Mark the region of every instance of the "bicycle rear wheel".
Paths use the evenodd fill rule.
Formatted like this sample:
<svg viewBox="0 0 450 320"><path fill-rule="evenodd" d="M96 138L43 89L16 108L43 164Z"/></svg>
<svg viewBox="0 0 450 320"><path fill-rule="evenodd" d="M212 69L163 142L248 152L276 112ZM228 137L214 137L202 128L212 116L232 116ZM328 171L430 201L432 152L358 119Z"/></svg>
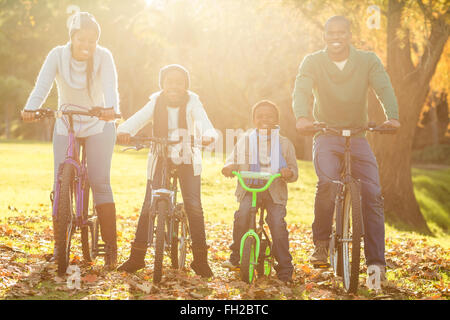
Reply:
<svg viewBox="0 0 450 320"><path fill-rule="evenodd" d="M359 184L355 182L352 182L346 186L346 190L344 196L342 228L343 226L340 252L342 261L342 272L344 287L347 293L356 293L358 287L360 263L361 237L362 237L362 216L361 207L360 188Z"/></svg>
<svg viewBox="0 0 450 320"><path fill-rule="evenodd" d="M156 225L155 246L154 269L153 282L158 284L161 280L162 276L163 261L165 244L165 240L166 222L168 212L168 205L166 201L162 200L157 202L156 213L156 217L157 223Z"/></svg>
<svg viewBox="0 0 450 320"><path fill-rule="evenodd" d="M83 190L83 206L81 232L81 240L83 256L84 260L88 262L92 262L96 257L98 253L99 226L94 202L93 204L93 198L91 195L92 191L87 180L85 186ZM91 210L88 209L91 207Z"/></svg>
<svg viewBox="0 0 450 320"><path fill-rule="evenodd" d="M56 259L58 268L57 269L58 276L63 276L66 272L67 268L69 264L70 256L71 239L74 231L73 218L76 211L76 199L74 178L75 176L75 170L73 166L65 163L60 166L58 178L59 180L59 198L57 199L58 203L56 215L55 228L54 232L57 255Z"/></svg>
<svg viewBox="0 0 450 320"><path fill-rule="evenodd" d="M172 239L171 248L171 254L172 268L178 269L180 270L184 268L185 264L187 251L189 231L186 214L184 210L184 206L181 204L177 206L176 215L173 221Z"/></svg>
<svg viewBox="0 0 450 320"><path fill-rule="evenodd" d="M257 266L256 245L256 239L252 236L248 236L245 240L242 255L240 267L240 272L241 280L250 284L251 284L254 279L255 269L256 264Z"/></svg>

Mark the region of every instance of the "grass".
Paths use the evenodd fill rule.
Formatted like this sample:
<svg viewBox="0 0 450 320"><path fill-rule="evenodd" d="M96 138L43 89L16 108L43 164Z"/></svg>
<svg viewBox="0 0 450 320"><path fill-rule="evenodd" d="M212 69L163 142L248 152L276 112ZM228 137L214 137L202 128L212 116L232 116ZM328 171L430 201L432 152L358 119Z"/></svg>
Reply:
<svg viewBox="0 0 450 320"><path fill-rule="evenodd" d="M213 245L211 252L214 270L219 279L210 283L195 284L206 289L196 294L203 296L214 294L213 298L258 298L262 294L272 294L270 298L286 298L297 299L312 298L316 293L320 297L327 297L322 285L316 285L316 272L309 269L307 261L312 247L311 240L316 176L311 162L299 161L299 181L289 184L289 193L287 221L291 240L291 252L296 268L297 277L296 284L287 295L284 291L278 292L272 284L263 284L264 290L252 288L245 290L220 269L220 262L227 258L234 212L238 207L234 194L236 183L235 179L224 178L220 173L223 163L221 159L207 158L203 162L202 183L202 202L206 220L208 241ZM25 256L18 253L10 259L19 266L30 264L41 265L42 254L52 252L51 210L49 196L53 179L53 164L52 147L50 143L16 141L0 141L0 244L26 252ZM435 170L413 169L413 178L417 200L434 236L428 236L396 229L394 225L386 225L387 258L395 264L402 265L412 257L428 255L423 246L424 253L416 254L405 250L420 250L413 245L428 246L440 254L437 245L448 251L450 244L449 226L450 222L450 169ZM146 180L147 150L122 152L120 147L116 147L112 162L111 181L118 215L119 260L123 261L129 255L129 245L132 241L145 192ZM112 276L107 292L98 286L89 287L92 292L69 292L51 279L52 269L37 269L41 280L34 289L22 292L19 297L33 297L47 299L81 299L90 296L97 299L127 298L125 284ZM430 278L420 281L432 281L423 285L423 292L429 292L443 281L448 283L448 270L439 271L439 280L434 279L428 268L420 271ZM415 268L403 266L389 276L397 278L416 273ZM181 293L167 292L160 288L156 298L169 299L180 297ZM153 293L145 295L141 292L130 291L135 298L153 298ZM2 271L0 264L0 298L8 293L2 290L2 273L9 274L10 270ZM410 292L421 292L414 279L403 284L407 287L416 285ZM88 272L97 272L99 279L107 283L97 266L91 266ZM151 278L151 271L147 270L137 274L140 280ZM362 288L360 294L366 297L370 295ZM32 271L27 277L28 282L34 278ZM91 281L85 280L84 285L89 286ZM223 281L231 281L224 287ZM431 266L439 263L427 262ZM181 276L174 273L174 279ZM443 259L448 259L448 253Z"/></svg>

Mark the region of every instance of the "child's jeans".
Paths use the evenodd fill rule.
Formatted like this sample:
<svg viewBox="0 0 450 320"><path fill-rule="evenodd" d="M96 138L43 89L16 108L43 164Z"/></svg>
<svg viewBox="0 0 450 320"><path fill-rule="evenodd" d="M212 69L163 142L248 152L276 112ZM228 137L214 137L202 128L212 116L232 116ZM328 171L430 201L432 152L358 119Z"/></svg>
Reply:
<svg viewBox="0 0 450 320"><path fill-rule="evenodd" d="M279 264L275 268L280 279L291 279L293 271L292 258L289 252L289 243L287 225L284 219L286 215L286 206L273 203L269 191L258 193L258 199L263 202L267 212L266 221L270 229L273 244L272 248L274 257ZM232 252L230 256L230 262L236 265L240 263L240 243L242 237L248 229L252 199L252 195L248 191L240 203L238 211L236 211L234 216L233 237L233 242L230 248ZM259 215L256 221L258 225Z"/></svg>

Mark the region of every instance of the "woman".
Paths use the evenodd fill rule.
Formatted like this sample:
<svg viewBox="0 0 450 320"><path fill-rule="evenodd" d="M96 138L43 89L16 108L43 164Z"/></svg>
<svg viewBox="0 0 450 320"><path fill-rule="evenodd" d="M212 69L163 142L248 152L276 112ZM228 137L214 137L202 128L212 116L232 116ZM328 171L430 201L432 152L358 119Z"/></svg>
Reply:
<svg viewBox="0 0 450 320"><path fill-rule="evenodd" d="M77 138L84 138L87 155L88 174L100 225L102 239L105 243L105 266L109 269L114 269L117 260L116 214L110 181L110 174L111 160L116 136L114 120L115 113L119 113L119 102L117 86L117 75L113 58L109 50L98 45L98 41L101 33L100 26L92 15L86 12L81 12L75 15L69 30L70 41L66 45L54 47L48 55L42 67L33 90L30 95L21 116L25 122L33 122L36 118L33 110L40 109L56 79L59 109L85 111L97 106L103 107L100 118L79 116L74 117L74 130ZM54 180L53 191L55 189L58 167L65 159L68 144L67 129L62 119L56 119L53 137L54 167ZM54 259L57 254L56 247L53 255Z"/></svg>
<svg viewBox="0 0 450 320"><path fill-rule="evenodd" d="M128 144L130 137L134 135L153 119L153 136L162 137L178 140L178 135L183 133L201 138L204 145L210 144L218 136L210 121L197 94L188 90L190 81L189 74L185 67L175 64L162 68L159 75L159 82L161 90L151 95L148 103L125 122L118 127L118 143ZM193 152L171 152L170 157L176 168L178 176L185 209L188 217L192 240L193 260L191 267L197 275L208 278L214 276L207 262L207 248L203 211L201 203L201 151L197 148L193 148ZM134 272L146 266L144 260L147 249L148 243L149 210L145 210L151 205L151 188L157 188L160 184L161 163L150 152L148 162L148 177L146 193L129 259L117 269L121 271Z"/></svg>

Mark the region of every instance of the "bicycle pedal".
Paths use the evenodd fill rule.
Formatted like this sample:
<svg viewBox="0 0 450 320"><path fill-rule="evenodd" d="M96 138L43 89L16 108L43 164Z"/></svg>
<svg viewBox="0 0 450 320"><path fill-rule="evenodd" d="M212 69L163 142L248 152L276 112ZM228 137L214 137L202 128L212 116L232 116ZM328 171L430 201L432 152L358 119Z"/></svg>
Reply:
<svg viewBox="0 0 450 320"><path fill-rule="evenodd" d="M330 264L328 263L323 263L319 264L313 264L313 267L316 269L326 269L330 267Z"/></svg>

